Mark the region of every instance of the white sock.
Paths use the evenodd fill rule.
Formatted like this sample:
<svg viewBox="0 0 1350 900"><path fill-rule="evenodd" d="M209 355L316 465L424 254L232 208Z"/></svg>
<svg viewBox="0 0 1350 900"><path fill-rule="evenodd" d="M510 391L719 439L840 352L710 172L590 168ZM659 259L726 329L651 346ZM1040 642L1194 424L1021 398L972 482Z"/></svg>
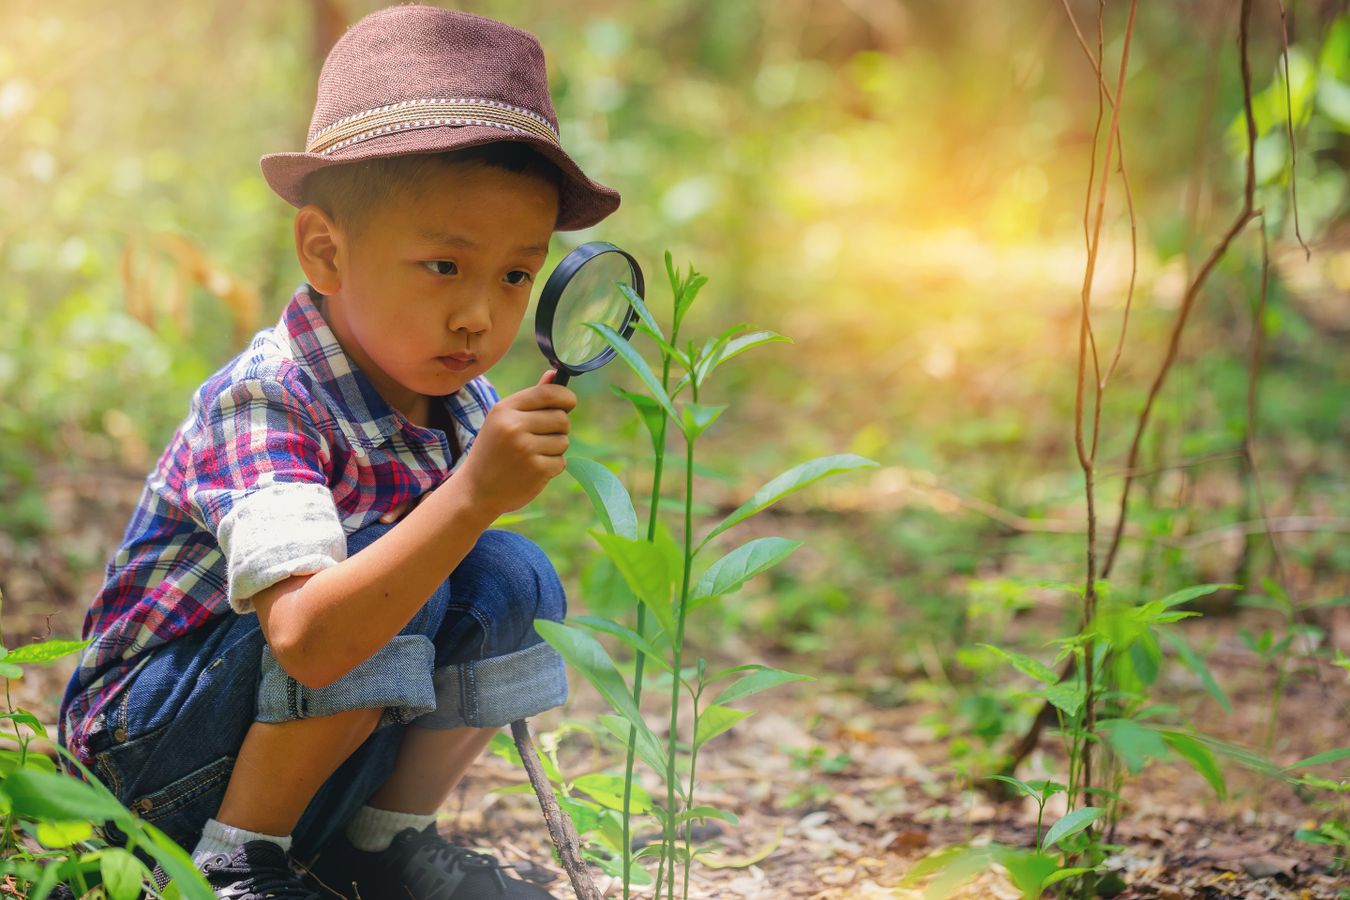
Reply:
<svg viewBox="0 0 1350 900"><path fill-rule="evenodd" d="M435 814L416 814L380 809L364 804L350 819L345 829L346 836L353 846L363 851L380 852L387 849L395 835L409 827L421 830L435 820Z"/></svg>
<svg viewBox="0 0 1350 900"><path fill-rule="evenodd" d="M292 835L279 836L250 831L225 824L211 817L205 825L200 840L192 852L193 862L200 867L202 863L216 853L232 854L237 848L247 841L256 840L265 840L276 844L289 853L292 841Z"/></svg>

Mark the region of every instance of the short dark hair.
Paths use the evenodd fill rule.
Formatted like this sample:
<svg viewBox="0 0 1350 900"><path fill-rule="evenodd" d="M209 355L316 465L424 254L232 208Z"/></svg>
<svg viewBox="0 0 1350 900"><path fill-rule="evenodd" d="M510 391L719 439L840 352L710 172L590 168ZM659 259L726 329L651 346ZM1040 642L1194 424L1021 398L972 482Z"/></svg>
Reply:
<svg viewBox="0 0 1350 900"><path fill-rule="evenodd" d="M318 169L305 177L301 190L302 204L316 204L351 234L360 234L380 205L392 197L404 194L435 165L482 165L535 177L557 188L561 187L562 175L557 165L524 143L510 141L497 141L460 150L429 154L417 154L373 159Z"/></svg>

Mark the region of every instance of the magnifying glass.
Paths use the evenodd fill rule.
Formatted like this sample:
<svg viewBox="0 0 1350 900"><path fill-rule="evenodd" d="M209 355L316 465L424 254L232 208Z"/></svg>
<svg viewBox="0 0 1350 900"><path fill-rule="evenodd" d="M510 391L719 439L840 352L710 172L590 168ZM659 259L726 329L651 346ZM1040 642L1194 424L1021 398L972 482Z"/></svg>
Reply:
<svg viewBox="0 0 1350 900"><path fill-rule="evenodd" d="M557 372L552 383L565 386L570 377L602 367L616 356L616 351L593 329L586 327L587 322L605 323L626 339L632 334L637 322L636 311L619 289L620 284L628 285L639 297L644 296L644 283L640 267L631 255L611 243L597 241L584 244L571 251L552 272L543 289L537 307L535 333L540 349Z"/></svg>

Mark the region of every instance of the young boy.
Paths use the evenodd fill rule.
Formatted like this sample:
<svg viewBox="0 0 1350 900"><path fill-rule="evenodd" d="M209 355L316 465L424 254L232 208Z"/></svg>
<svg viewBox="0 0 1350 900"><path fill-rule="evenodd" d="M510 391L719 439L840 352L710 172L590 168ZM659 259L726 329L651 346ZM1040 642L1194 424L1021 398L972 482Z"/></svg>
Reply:
<svg viewBox="0 0 1350 900"><path fill-rule="evenodd" d="M221 898L303 897L426 898L549 897L545 891L502 873L494 858L447 844L437 833L433 815L499 726L562 704L568 688L562 659L533 631L534 618L562 619L566 601L556 573L537 545L489 524L527 503L563 470L573 393L545 373L533 387L500 399L484 375L512 345L554 230L592 226L618 207L618 194L586 177L560 146L540 45L531 35L488 19L419 5L379 11L351 27L324 62L305 152L263 156L262 169L271 187L295 207L294 244L305 279L278 321L205 383L155 469L83 628L92 639L61 703L60 737L127 806L186 846Z"/></svg>

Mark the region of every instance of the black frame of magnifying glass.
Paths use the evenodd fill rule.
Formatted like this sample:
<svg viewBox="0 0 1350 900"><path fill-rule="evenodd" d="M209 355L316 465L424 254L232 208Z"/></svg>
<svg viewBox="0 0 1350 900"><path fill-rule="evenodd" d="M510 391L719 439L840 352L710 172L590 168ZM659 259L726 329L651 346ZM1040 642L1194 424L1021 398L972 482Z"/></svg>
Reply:
<svg viewBox="0 0 1350 900"><path fill-rule="evenodd" d="M558 359L553 342L552 330L556 308L564 290L574 275L587 263L604 253L618 253L629 262L633 290L641 298L645 298L642 270L633 256L610 242L594 241L579 246L566 255L550 275L541 293L536 312L535 329L536 340L547 359L559 371L553 383L564 384L572 376L595 370L612 360L617 354L613 347L606 346L605 350L583 365L571 366ZM635 329L638 316L632 304L628 302L624 321L616 331L625 339L629 338Z"/></svg>

